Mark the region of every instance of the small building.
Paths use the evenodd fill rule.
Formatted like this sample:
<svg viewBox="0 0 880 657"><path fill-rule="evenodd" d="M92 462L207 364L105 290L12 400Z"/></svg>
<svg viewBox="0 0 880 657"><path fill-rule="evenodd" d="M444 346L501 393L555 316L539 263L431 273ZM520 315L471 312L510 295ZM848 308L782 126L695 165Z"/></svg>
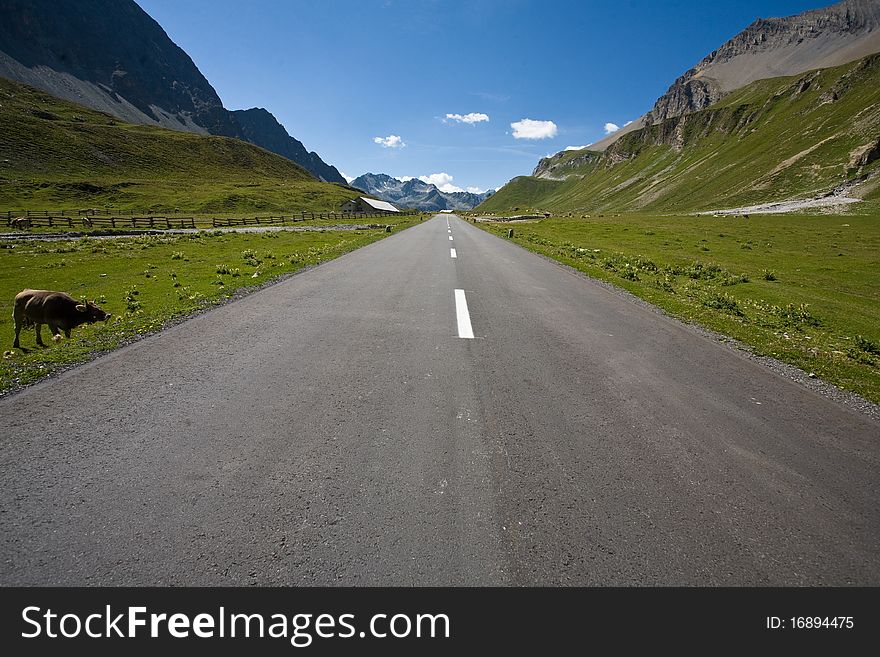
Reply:
<svg viewBox="0 0 880 657"><path fill-rule="evenodd" d="M341 212L352 213L384 213L388 214L401 212L400 210L391 203L366 197L358 197L344 203L341 207Z"/></svg>

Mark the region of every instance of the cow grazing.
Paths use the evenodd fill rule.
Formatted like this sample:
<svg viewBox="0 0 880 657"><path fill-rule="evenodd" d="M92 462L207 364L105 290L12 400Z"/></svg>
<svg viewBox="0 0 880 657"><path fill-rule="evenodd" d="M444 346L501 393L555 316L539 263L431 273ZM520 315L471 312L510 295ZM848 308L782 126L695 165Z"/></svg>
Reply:
<svg viewBox="0 0 880 657"><path fill-rule="evenodd" d="M84 323L93 323L107 319L112 315L104 311L91 301L79 301L64 292L26 289L15 296L13 314L15 334L13 348L20 348L19 337L21 329L35 324L36 344L44 346L41 335L41 326L46 323L55 337L63 330L68 339L72 329Z"/></svg>

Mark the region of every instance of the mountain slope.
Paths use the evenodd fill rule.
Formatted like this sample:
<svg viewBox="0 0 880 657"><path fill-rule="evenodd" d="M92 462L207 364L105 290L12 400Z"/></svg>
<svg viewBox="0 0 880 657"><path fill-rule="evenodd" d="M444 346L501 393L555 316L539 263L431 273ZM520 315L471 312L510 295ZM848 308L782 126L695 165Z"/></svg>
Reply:
<svg viewBox="0 0 880 657"><path fill-rule="evenodd" d="M782 18L758 19L678 78L656 102L649 112L635 121L631 126L590 145L590 150L603 150L630 131L683 114L704 109L728 93L761 79L795 75L811 70L842 65L880 51L880 3L876 0L845 0L832 6Z"/></svg>
<svg viewBox="0 0 880 657"><path fill-rule="evenodd" d="M826 194L837 187L877 172L880 164L880 54L842 66L810 72L800 76L762 80L738 90L704 110L673 117L625 135L603 152L586 150L565 152L551 158L553 174L566 180L514 179L479 208L488 212L505 212L520 209L568 211L642 210L685 211L743 206L775 200ZM871 190L878 180L875 176L862 190Z"/></svg>
<svg viewBox="0 0 880 657"><path fill-rule="evenodd" d="M686 113L704 109L728 93L760 79L796 75L810 70L837 66L880 51L880 3L875 0L846 0L830 7L806 12L786 18L758 19L675 81L666 94L657 100L647 117L647 123L656 123Z"/></svg>
<svg viewBox="0 0 880 657"><path fill-rule="evenodd" d="M344 201L358 195L353 189L315 180L305 169L285 158L238 139L197 134L123 122L111 116L54 97L30 87L0 77L0 208L5 210L101 207L107 205L120 209L165 211L176 208L186 212L292 211L301 209L336 210Z"/></svg>
<svg viewBox="0 0 880 657"><path fill-rule="evenodd" d="M262 124L242 126L236 113L226 110L216 92L186 53L171 41L160 25L131 0L90 0L86 2L67 2L63 0L0 0L0 76L27 84L57 96L138 124L160 126L174 130L239 138L285 156L303 166L317 177L334 182L345 183L339 172L305 149L301 143L289 136L280 124L268 131L262 129Z"/></svg>
<svg viewBox="0 0 880 657"><path fill-rule="evenodd" d="M247 110L237 110L232 112L232 116L236 119L241 129L243 137L248 141L287 158L299 164L323 181L345 183L344 179L336 168L327 164L314 152L309 152L302 143L290 136L284 128L271 113L262 108L254 108Z"/></svg>
<svg viewBox="0 0 880 657"><path fill-rule="evenodd" d="M492 190L478 194L467 192L442 192L434 185L415 178L403 181L384 174L367 173L352 181L351 186L362 190L368 194L395 204L399 207L416 208L423 211L460 210L469 210L482 202L493 194Z"/></svg>

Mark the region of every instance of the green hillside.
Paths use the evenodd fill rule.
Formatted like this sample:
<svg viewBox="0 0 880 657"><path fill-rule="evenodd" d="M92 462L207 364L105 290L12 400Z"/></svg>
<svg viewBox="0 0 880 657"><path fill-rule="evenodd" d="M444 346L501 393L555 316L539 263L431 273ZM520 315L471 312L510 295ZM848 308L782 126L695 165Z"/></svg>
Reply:
<svg viewBox="0 0 880 657"><path fill-rule="evenodd" d="M477 209L486 213L545 211L556 212L629 211L677 212L737 207L826 193L841 184L876 173L880 167L880 54L856 62L792 77L762 80L740 89L705 110L671 119L622 136L603 153L585 150L564 152L543 160L538 167L543 178L516 177ZM854 192L869 198L878 198L879 175Z"/></svg>
<svg viewBox="0 0 880 657"><path fill-rule="evenodd" d="M357 196L357 192L341 185L320 182L289 160L242 141L223 137L205 136L125 123L104 114L51 96L0 77L0 210L79 208L87 207L165 211L176 209L196 213L228 213L248 211L336 210L343 201Z"/></svg>

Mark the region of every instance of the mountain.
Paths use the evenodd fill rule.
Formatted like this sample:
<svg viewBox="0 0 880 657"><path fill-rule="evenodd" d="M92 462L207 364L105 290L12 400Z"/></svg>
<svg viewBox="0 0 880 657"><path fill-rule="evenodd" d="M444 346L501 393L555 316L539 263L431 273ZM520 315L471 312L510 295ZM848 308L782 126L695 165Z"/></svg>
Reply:
<svg viewBox="0 0 880 657"><path fill-rule="evenodd" d="M242 113L225 110L218 95L187 54L171 41L160 25L131 0L90 0L84 3L61 0L0 0L0 76L32 86L56 96L114 116L131 123L164 127L172 130L239 138L289 158L324 181L346 183L339 171L325 163L314 153L310 153L264 110L248 110Z"/></svg>
<svg viewBox="0 0 880 657"><path fill-rule="evenodd" d="M876 0L845 0L830 7L808 11L790 17L759 19L707 56L675 81L664 95L657 100L649 112L621 130L591 145L590 150L601 151L624 135L648 125L656 124L666 119L707 108L726 94L761 79L795 75L811 70L838 66L880 51L880 3Z"/></svg>
<svg viewBox="0 0 880 657"><path fill-rule="evenodd" d="M308 151L301 142L289 136L285 129L270 112L262 108L254 108L247 110L236 110L231 113L241 129L242 136L245 140L285 157L299 164L323 181L346 184L345 180L336 168L325 163L317 153Z"/></svg>
<svg viewBox="0 0 880 657"><path fill-rule="evenodd" d="M846 0L832 6L784 18L759 19L678 78L646 115L598 143L576 151L564 151L540 160L531 177L516 178L479 209L489 211L507 211L517 207L544 210L686 210L721 208L783 200L797 196L821 195L873 174L880 119L877 115L875 85L880 84L876 52L880 52L880 2L876 0ZM873 193L872 181L860 188L864 194Z"/></svg>
<svg viewBox="0 0 880 657"><path fill-rule="evenodd" d="M333 211L358 192L342 185L318 181L303 168L288 159L241 140L130 123L61 99L23 84L0 78L0 208L7 210L39 209L48 210L112 207L117 210L168 212L177 209L184 213L295 212L300 210Z"/></svg>
<svg viewBox="0 0 880 657"><path fill-rule="evenodd" d="M656 212L679 212L742 207L774 201L847 195L880 201L880 53L838 67L821 69L794 76L760 80L728 94L705 109L673 116L626 134L601 152L592 150L568 151L543 160L536 173L548 175L515 178L479 207L481 211L501 213L514 211L593 212L648 210Z"/></svg>
<svg viewBox="0 0 880 657"><path fill-rule="evenodd" d="M380 199L393 203L397 206L435 212L442 210L469 210L483 202L493 194L493 190L478 194L467 192L442 192L434 185L415 178L403 181L384 174L367 173L353 180L350 185Z"/></svg>
<svg viewBox="0 0 880 657"><path fill-rule="evenodd" d="M828 8L809 11L786 18L758 19L675 81L668 91L658 99L646 119L650 125L686 113L704 109L728 93L760 79L796 75L810 70L838 66L880 51L880 3L875 0L845 0Z"/></svg>

